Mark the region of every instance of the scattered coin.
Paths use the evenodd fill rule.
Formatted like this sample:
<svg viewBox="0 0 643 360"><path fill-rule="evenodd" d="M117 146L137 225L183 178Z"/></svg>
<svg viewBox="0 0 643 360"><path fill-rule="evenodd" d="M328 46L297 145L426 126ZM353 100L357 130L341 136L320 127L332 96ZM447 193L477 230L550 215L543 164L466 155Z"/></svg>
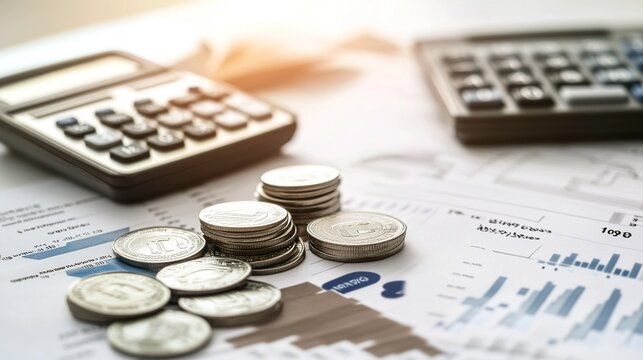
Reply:
<svg viewBox="0 0 643 360"><path fill-rule="evenodd" d="M166 310L153 316L137 320L122 322L117 322L110 325L107 331L107 337L111 345L116 349L122 352L133 356L153 358L163 358L184 355L195 351L205 346L212 339L212 331L209 323L200 317L180 311L172 310Z"/></svg>
<svg viewBox="0 0 643 360"><path fill-rule="evenodd" d="M70 287L67 297L67 303L72 314L78 319L91 322L103 323L146 315L160 310L170 299L170 290L157 280L148 276L133 273L119 272L113 272L90 276L79 280Z"/></svg>
<svg viewBox="0 0 643 360"><path fill-rule="evenodd" d="M250 274L252 269L250 265L243 261L234 259L217 257L205 257L171 265L162 269L157 273L156 278L171 290L175 295L204 295L222 292L243 285Z"/></svg>
<svg viewBox="0 0 643 360"><path fill-rule="evenodd" d="M339 171L331 167L316 165L299 165L278 168L268 171L261 176L261 183L256 187L255 198L260 201L267 202L279 205L291 213L294 221L299 226L305 225L314 219L334 213L340 210L341 206L339 187L341 180Z"/></svg>
<svg viewBox="0 0 643 360"><path fill-rule="evenodd" d="M150 269L156 271L168 265L200 257L204 254L206 247L206 243L203 237L196 233L188 230L172 227L151 227L133 231L121 236L114 241L112 247L114 254L123 261L138 267Z"/></svg>
<svg viewBox="0 0 643 360"><path fill-rule="evenodd" d="M243 325L261 322L269 319L276 315L280 310L281 291L270 284L256 281L248 281L245 286L228 292L208 296L198 297L183 297L179 299L178 304L180 308L186 311L203 317L209 321L212 325L227 326L232 326Z"/></svg>
<svg viewBox="0 0 643 360"><path fill-rule="evenodd" d="M336 214L317 219L308 225L307 230L309 237L309 248L316 255L330 260L344 262L354 262L378 260L392 255L400 251L403 247L406 231L406 225L401 221L389 215L370 212L341 212Z"/></svg>

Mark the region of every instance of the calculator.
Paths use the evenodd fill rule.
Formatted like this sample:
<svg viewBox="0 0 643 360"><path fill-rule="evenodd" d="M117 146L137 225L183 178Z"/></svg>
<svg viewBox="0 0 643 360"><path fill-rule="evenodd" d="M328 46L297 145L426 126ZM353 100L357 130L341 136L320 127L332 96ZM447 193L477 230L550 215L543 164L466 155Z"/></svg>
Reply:
<svg viewBox="0 0 643 360"><path fill-rule="evenodd" d="M582 30L480 35L447 39L438 39L418 42L415 48L418 59L430 87L453 123L457 138L466 143L480 143L628 138L641 138L643 134L643 88L641 84L643 69L643 29L584 29Z"/></svg>
<svg viewBox="0 0 643 360"><path fill-rule="evenodd" d="M225 84L212 81L192 73L163 67L125 52L111 51L75 59L28 71L0 79L0 141L42 164L118 201L127 202L140 200L165 192L181 188L274 153L293 136L297 120L292 113Z"/></svg>

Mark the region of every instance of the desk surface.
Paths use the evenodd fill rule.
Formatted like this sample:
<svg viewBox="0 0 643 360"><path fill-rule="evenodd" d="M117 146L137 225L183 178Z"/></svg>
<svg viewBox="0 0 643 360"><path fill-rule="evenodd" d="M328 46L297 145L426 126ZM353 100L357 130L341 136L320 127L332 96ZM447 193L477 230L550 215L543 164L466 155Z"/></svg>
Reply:
<svg viewBox="0 0 643 360"><path fill-rule="evenodd" d="M383 275L382 284L405 278L410 293L398 300L383 299L380 284L350 294L382 313L390 313L417 333L431 334L431 341L445 349L498 348L505 350L529 348L529 338L580 339L569 348L580 358L603 356L582 342L596 335L594 313L606 314L622 294L621 306L607 325L613 337L630 328L624 316L643 316L638 307L642 296L639 277L586 275L591 264L568 270L546 266L551 254L557 264L577 257L614 266L613 253L632 274L640 262L643 246L623 238L605 240L601 231L616 229L642 239L639 221L643 224L642 147L641 143L565 144L546 146L467 148L457 143L425 86L409 47L417 36L518 27L525 29L540 27L643 23L643 1L629 1L605 2L589 3L585 1L484 2L458 1L340 1L326 2L288 1L266 2L217 1L191 3L51 37L0 51L1 74L77 55L113 48L129 51L163 64L171 64L195 49L203 36L231 39L300 33L322 42L339 41L348 34L367 31L390 39L400 47L398 52L382 54L346 51L330 60L337 70L321 79L308 79L259 91L258 95L296 111L301 119L299 131L280 157L213 182L203 188L215 195L229 190L235 197L250 194L259 174L266 168L284 162L313 162L334 164L345 172L344 196L347 208L390 209L409 223L408 247L397 259L385 262L334 268L315 263L314 257L284 278L269 278L279 285L288 286L303 278L319 286L331 278L353 271L371 271ZM65 197L92 196L84 190L35 166L0 146L0 194L8 203L0 211L14 210L21 197L53 204ZM63 306L54 300L55 315L43 322L44 343L68 356L82 356L85 347L64 349L58 339L73 335L83 329L71 321ZM25 337L31 331L18 312L6 315L17 327L10 340L9 354L38 358L44 349L27 349ZM182 193L128 211L145 213L160 208L187 216L203 205L189 203ZM477 312L501 286L505 301L486 304L493 319L506 306L512 311L497 321L504 326L467 328L469 317L482 321ZM103 199L94 205L109 218L100 218L101 226L114 228L125 222L124 210ZM35 268L32 260L21 260L1 279L4 288L10 279L23 279L48 269ZM547 233L528 243L494 237L488 233L507 230L501 227ZM552 325L563 318L561 304L580 291L586 294L564 326ZM555 315L530 329L528 312L540 310L548 294L552 295L540 311ZM39 285L53 297L61 295L70 280L59 277L55 285ZM14 297L27 307L38 290L29 288ZM479 336L487 333L516 341L500 344ZM18 245L5 243L0 254L23 251ZM90 207L73 211L92 219L97 216ZM533 300L509 299L509 288ZM302 356L301 349L289 345L279 349L281 356L291 350ZM93 355L113 354L105 347L90 348ZM8 225L2 234L12 238L20 236ZM453 329L461 331L461 342L454 341ZM604 339L608 351L614 350L613 343ZM510 278L523 272L525 279ZM532 331L519 332L520 325ZM517 262L528 258L529 265Z"/></svg>

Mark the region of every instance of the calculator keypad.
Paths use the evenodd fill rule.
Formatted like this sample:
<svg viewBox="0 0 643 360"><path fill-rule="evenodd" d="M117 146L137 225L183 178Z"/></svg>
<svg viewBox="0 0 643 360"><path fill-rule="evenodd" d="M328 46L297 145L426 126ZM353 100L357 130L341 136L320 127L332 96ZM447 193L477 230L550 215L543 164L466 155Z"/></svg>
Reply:
<svg viewBox="0 0 643 360"><path fill-rule="evenodd" d="M546 140L584 138L627 137L643 137L643 29L623 30L588 29L579 31L549 32L529 34L504 34L466 37L458 39L435 39L418 43L416 49L426 75L454 123L456 135L465 142L520 141L530 139Z"/></svg>
<svg viewBox="0 0 643 360"><path fill-rule="evenodd" d="M246 127L253 121L264 121L271 118L273 110L271 106L244 94L231 92L221 87L201 87L193 86L185 88L184 92L163 101L146 97L135 100L128 106L100 107L92 111L99 124L99 129L92 125L79 121L77 116L66 116L56 119L56 125L70 138L82 140L88 150L99 152L109 152L109 157L122 164L130 164L140 162L153 156L155 151L163 154L180 151L186 147L186 140L201 143L218 139L218 127L230 132L237 132Z"/></svg>

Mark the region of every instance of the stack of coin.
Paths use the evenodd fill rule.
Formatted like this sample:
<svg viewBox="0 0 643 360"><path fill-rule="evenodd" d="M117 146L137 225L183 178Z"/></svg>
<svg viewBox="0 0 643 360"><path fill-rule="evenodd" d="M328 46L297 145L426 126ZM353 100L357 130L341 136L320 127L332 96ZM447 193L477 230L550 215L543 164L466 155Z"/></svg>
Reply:
<svg viewBox="0 0 643 360"><path fill-rule="evenodd" d="M281 291L270 284L256 281L248 281L245 286L223 293L209 296L195 297L183 297L179 299L178 304L180 308L186 311L203 317L209 321L212 325L219 326L234 326L252 324L262 322L271 318L281 310Z"/></svg>
<svg viewBox="0 0 643 360"><path fill-rule="evenodd" d="M83 278L72 285L68 291L67 304L73 316L79 320L97 323L108 323L114 321L138 317L154 313L167 304L170 299L170 290L158 281L148 276L133 273L121 272L112 272Z"/></svg>
<svg viewBox="0 0 643 360"><path fill-rule="evenodd" d="M220 257L234 258L248 262L252 267L252 272L255 276L281 272L292 268L300 264L305 256L305 248L290 214L282 207L268 203L249 201L237 201L217 204L202 210L199 215L202 231L206 240L213 244L212 255Z"/></svg>
<svg viewBox="0 0 643 360"><path fill-rule="evenodd" d="M261 182L256 189L255 196L257 200L276 204L281 206L291 213L294 221L298 226L303 227L314 219L332 214L340 210L340 193L338 188L341 180L339 171L333 167L314 165L299 165L278 168L268 171L261 176Z"/></svg>
<svg viewBox="0 0 643 360"><path fill-rule="evenodd" d="M316 255L325 259L341 262L361 262L379 260L395 254L403 248L406 231L406 226L402 221L387 215L369 212L341 212L313 221L308 225L307 230L309 237L309 249Z"/></svg>
<svg viewBox="0 0 643 360"><path fill-rule="evenodd" d="M116 257L125 262L134 266L157 271L168 265L200 257L206 252L206 243L202 236L192 231L173 227L151 227L137 230L128 233L121 236L114 241L112 245L112 249Z"/></svg>

